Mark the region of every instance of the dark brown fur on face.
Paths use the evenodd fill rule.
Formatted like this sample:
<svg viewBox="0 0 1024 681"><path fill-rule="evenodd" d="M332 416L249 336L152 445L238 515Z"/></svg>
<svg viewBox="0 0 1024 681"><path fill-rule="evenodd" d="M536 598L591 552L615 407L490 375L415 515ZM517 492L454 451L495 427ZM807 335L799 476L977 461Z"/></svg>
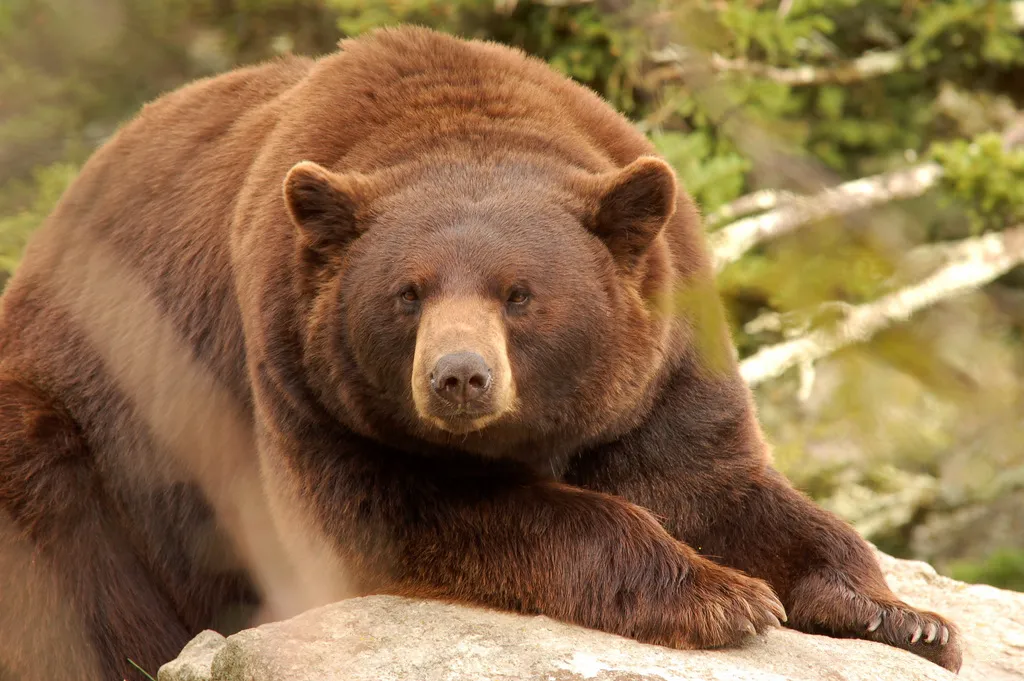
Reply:
<svg viewBox="0 0 1024 681"><path fill-rule="evenodd" d="M849 527L802 496L771 468L748 390L736 370L695 207L645 138L593 94L508 48L405 28L376 32L319 61L287 59L193 84L152 103L91 159L33 242L4 296L0 329L0 556L1 584L19 584L28 606L0 599L0 665L25 679L52 678L30 664L54 647L39 623L59 621L67 632L65 673L105 679L135 678L127 657L152 671L231 607L252 607L256 589L269 616L282 617L351 594L386 593L437 598L545 615L654 643L686 648L725 647L785 620L799 630L882 641L958 670L962 644L952 623L902 603L887 587L868 545ZM451 392L475 376L477 393Z"/></svg>

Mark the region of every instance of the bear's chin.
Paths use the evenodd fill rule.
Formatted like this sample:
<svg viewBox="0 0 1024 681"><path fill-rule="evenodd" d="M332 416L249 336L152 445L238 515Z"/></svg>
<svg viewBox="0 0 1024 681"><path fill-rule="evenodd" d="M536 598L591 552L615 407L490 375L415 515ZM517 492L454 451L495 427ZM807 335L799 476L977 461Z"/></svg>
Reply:
<svg viewBox="0 0 1024 681"><path fill-rule="evenodd" d="M474 415L470 414L441 417L421 414L420 418L427 424L434 429L442 431L447 434L462 436L480 432L500 419L501 415L497 414Z"/></svg>

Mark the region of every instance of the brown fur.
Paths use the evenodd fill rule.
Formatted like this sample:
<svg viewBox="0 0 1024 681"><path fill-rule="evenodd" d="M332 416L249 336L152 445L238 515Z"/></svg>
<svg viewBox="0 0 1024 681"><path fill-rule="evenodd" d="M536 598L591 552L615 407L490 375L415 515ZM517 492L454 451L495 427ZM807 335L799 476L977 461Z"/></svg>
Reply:
<svg viewBox="0 0 1024 681"><path fill-rule="evenodd" d="M883 641L957 670L961 655L957 629L937 615L914 610L890 593L867 545L846 524L809 502L771 468L749 394L735 367L695 207L644 137L594 95L515 51L410 28L378 32L316 62L292 58L194 83L153 103L95 154L32 243L4 298L0 325L0 504L8 519L0 566L20 565L27 545L39 574L18 576L36 594L49 582L61 584L70 655L115 680L133 674L125 658L154 669L231 607L263 605L263 617L283 617L350 594L387 593L440 598L546 615L655 643L695 648L730 645L785 618L797 629ZM467 423L431 402L431 362L463 349L477 352L488 364L495 393ZM25 630L0 633L0 663L29 680L45 639ZM54 618L52 603L40 603L35 620L12 618L7 598L0 600L3 627Z"/></svg>

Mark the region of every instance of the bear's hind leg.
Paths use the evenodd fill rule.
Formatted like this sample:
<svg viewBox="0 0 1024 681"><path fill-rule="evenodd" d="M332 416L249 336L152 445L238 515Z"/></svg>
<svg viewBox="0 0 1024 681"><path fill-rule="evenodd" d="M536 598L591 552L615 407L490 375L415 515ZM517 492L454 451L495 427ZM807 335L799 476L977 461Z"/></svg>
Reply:
<svg viewBox="0 0 1024 681"><path fill-rule="evenodd" d="M127 660L132 660L154 676L159 665L176 655L189 638L189 633L119 527L119 519L107 500L88 448L75 422L59 402L8 369L0 374L0 668L19 681L59 678L85 681L143 679Z"/></svg>

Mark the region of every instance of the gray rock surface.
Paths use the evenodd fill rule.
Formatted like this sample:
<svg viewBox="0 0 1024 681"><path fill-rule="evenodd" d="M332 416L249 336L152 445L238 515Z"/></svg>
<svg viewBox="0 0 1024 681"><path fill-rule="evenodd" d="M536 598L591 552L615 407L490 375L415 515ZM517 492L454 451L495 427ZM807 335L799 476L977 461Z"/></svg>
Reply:
<svg viewBox="0 0 1024 681"><path fill-rule="evenodd" d="M695 679L720 681L949 681L957 677L914 655L879 644L807 635L779 629L736 649L724 651L675 651L567 625L542 617L525 617L480 609L387 597L367 597L341 602L225 638L211 632L202 633L187 646L178 659L160 668L158 681L574 681L670 681ZM965 662L959 678L968 681L1024 681L1024 594L960 583L937 575L929 565L880 556L892 588L913 605L941 611L959 624L966 638Z"/></svg>
<svg viewBox="0 0 1024 681"><path fill-rule="evenodd" d="M162 666L157 676L160 680L167 678L176 681L209 681L211 677L211 669L214 658L225 646L226 638L219 633L207 630L202 632L186 645L177 659Z"/></svg>

